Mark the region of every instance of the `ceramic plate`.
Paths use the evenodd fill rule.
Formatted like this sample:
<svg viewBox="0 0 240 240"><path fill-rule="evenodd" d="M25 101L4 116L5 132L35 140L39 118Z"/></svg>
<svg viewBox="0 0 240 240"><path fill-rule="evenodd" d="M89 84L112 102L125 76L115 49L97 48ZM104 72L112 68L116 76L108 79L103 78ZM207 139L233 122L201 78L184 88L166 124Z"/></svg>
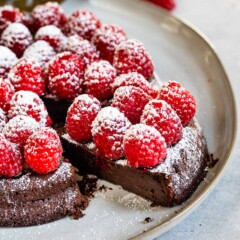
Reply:
<svg viewBox="0 0 240 240"><path fill-rule="evenodd" d="M125 191L118 186L114 186L103 181L99 181L99 185L103 184L114 189L103 192L98 192L85 212L86 216L78 221L67 218L45 225L23 228L1 228L0 239L22 239L27 240L47 239L51 240L100 239L151 239L160 235L178 223L198 206L213 188L221 176L228 161L235 138L236 128L236 112L233 94L229 82L222 65L213 48L203 35L178 19L162 10L142 1L132 0L101 0L89 1L69 0L62 4L68 14L78 8L86 8L92 10L105 23L114 23L123 27L129 38L138 38L143 42L154 60L157 74L162 82L171 79L179 81L191 91L197 100L197 117L204 131L208 144L209 150L219 161L215 167L210 170L205 180L191 198L183 204L173 208L151 207L149 202L135 195ZM145 217L150 217L154 220L148 223L144 223Z"/></svg>

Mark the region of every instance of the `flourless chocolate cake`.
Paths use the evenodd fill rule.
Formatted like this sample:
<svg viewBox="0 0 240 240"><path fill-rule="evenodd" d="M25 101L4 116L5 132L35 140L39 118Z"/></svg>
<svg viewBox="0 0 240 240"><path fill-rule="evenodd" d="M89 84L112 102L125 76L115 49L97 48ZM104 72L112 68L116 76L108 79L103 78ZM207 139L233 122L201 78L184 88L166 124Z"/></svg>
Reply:
<svg viewBox="0 0 240 240"><path fill-rule="evenodd" d="M72 164L85 174L94 174L150 201L155 205L170 207L180 204L191 196L205 175L209 156L206 142L202 130L194 116L197 109L194 96L178 82L168 81L157 90L151 84L154 74L154 64L143 43L136 39L129 39L121 27L111 24L103 24L92 11L77 9L70 16L66 16L62 8L56 3L51 2L36 6L30 14L10 6L0 7L0 62L0 226L27 226L47 223L69 215L76 219L83 216L82 211L88 206L88 199L81 195L79 188L74 178L74 170ZM62 152L70 162L62 160Z"/></svg>

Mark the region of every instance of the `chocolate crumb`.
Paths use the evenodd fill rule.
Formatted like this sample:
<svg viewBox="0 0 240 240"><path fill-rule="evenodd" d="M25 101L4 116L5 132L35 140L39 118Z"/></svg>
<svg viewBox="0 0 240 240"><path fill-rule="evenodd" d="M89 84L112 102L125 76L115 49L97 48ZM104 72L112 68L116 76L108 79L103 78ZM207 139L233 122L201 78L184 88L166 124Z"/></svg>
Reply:
<svg viewBox="0 0 240 240"><path fill-rule="evenodd" d="M107 192L105 191L107 191L107 187L105 185L101 185L103 186L100 186L98 190L101 191Z"/></svg>
<svg viewBox="0 0 240 240"><path fill-rule="evenodd" d="M82 181L79 181L78 183L80 190L82 194L88 197L92 197L94 196L93 194L97 189L97 182L98 178L96 177L89 177L88 175L84 175Z"/></svg>
<svg viewBox="0 0 240 240"><path fill-rule="evenodd" d="M208 163L207 164L209 168L213 168L219 160L218 158L216 159L214 159L213 154L210 154L209 157Z"/></svg>
<svg viewBox="0 0 240 240"><path fill-rule="evenodd" d="M144 223L148 223L153 221L153 219L149 217L146 217L144 221Z"/></svg>

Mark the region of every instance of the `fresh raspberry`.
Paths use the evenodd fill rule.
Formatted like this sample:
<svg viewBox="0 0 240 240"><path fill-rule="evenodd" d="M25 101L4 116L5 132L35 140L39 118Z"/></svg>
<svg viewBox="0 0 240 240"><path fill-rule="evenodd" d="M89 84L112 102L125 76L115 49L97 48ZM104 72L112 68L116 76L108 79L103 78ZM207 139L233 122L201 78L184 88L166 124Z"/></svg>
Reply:
<svg viewBox="0 0 240 240"><path fill-rule="evenodd" d="M49 64L48 70L49 78L49 86L48 86L50 93L57 97L61 99L65 99L72 100L76 97L82 92L82 88L84 71L84 65L82 61L77 54L75 54L68 52L64 52L57 55Z"/></svg>
<svg viewBox="0 0 240 240"><path fill-rule="evenodd" d="M84 77L84 83L83 83L85 90L85 92L94 96L100 100L101 101L106 100L112 97L112 91L111 86L116 76L116 71L114 67L107 61L103 60L98 61L94 62L87 66Z"/></svg>
<svg viewBox="0 0 240 240"><path fill-rule="evenodd" d="M48 115L48 113L44 104L37 94L34 93L29 91L17 91L13 96L10 102L10 107L8 113L8 118L12 118L18 115L20 115L29 116L33 118L38 122L39 122L40 126L45 126L47 121Z"/></svg>
<svg viewBox="0 0 240 240"><path fill-rule="evenodd" d="M78 54L79 56L83 61L85 65L87 65L94 61L99 59L99 53L96 48L92 43L85 39L77 35L73 35L69 37L68 38L62 50L65 51L69 51Z"/></svg>
<svg viewBox="0 0 240 240"><path fill-rule="evenodd" d="M6 177L8 178L19 175L21 172L23 168L23 159L21 154L19 150L15 145L11 143L2 135L0 135L0 177Z"/></svg>
<svg viewBox="0 0 240 240"><path fill-rule="evenodd" d="M109 25L102 25L102 27L96 30L93 36L92 41L97 47L97 48L100 52L100 57L105 60L109 61L111 64L113 61L113 57L116 47L122 42L126 41L127 37L123 29L115 25Z"/></svg>
<svg viewBox="0 0 240 240"><path fill-rule="evenodd" d="M11 142L16 144L22 147L25 145L26 141L30 135L34 133L36 130L40 128L39 124L36 120L31 117L18 115L18 116L15 117L9 120L9 121L5 126L3 130L3 133L7 139Z"/></svg>
<svg viewBox="0 0 240 240"><path fill-rule="evenodd" d="M141 88L143 91L153 98L155 98L158 96L158 92L152 88L149 82L140 74L136 72L131 72L131 73L119 75L119 76L115 78L114 82L112 85L112 89L114 93L116 89L122 86L133 86Z"/></svg>
<svg viewBox="0 0 240 240"><path fill-rule="evenodd" d="M7 78L9 72L11 68L18 60L15 54L9 49L3 46L0 46L0 77L5 78Z"/></svg>
<svg viewBox="0 0 240 240"><path fill-rule="evenodd" d="M30 32L26 26L20 23L12 23L4 30L1 36L1 44L5 46L12 50L17 56L17 57L21 57L23 54L25 50L32 42L32 36Z"/></svg>
<svg viewBox="0 0 240 240"><path fill-rule="evenodd" d="M15 8L9 5L5 5L7 6L0 7L0 35L11 23L15 23L16 22L25 24L26 20L26 14L22 12L17 8Z"/></svg>
<svg viewBox="0 0 240 240"><path fill-rule="evenodd" d="M115 91L113 99L112 106L117 108L122 112L123 112L125 116L129 119L132 124L135 124L140 122L140 118L142 114L142 112L145 106L151 99L152 98L148 95L141 89L137 87L131 86L122 86L124 87L120 87Z"/></svg>
<svg viewBox="0 0 240 240"><path fill-rule="evenodd" d="M67 132L71 138L79 142L85 142L90 141L92 137L91 130L91 125L98 113L101 109L101 105L99 101L95 98L91 96L86 94L82 94L75 99L73 103L70 107L67 114L66 123L66 128Z"/></svg>
<svg viewBox="0 0 240 240"><path fill-rule="evenodd" d="M85 10L81 10L79 9L72 13L73 14L69 17L67 22L64 28L67 35L70 36L76 34L90 41L96 29L98 29L101 25L101 23L99 19L90 11Z"/></svg>
<svg viewBox="0 0 240 240"><path fill-rule="evenodd" d="M9 108L9 104L12 97L15 92L13 85L10 82L10 81L0 78L0 107L3 111L7 112Z"/></svg>
<svg viewBox="0 0 240 240"><path fill-rule="evenodd" d="M115 160L120 158L124 156L123 147L122 142L123 144L123 138L126 130L130 128L131 124L127 118L117 108L111 107L106 107L99 111L97 116L94 120L92 124L92 129L93 141L97 148L97 152L100 157L103 157L109 160Z"/></svg>
<svg viewBox="0 0 240 240"><path fill-rule="evenodd" d="M36 59L40 64L44 72L47 67L49 62L54 56L55 58L56 53L53 48L49 45L49 43L45 41L40 40L35 42L26 49L23 56L26 57L32 57Z"/></svg>
<svg viewBox="0 0 240 240"><path fill-rule="evenodd" d="M39 95L40 96L44 94L46 86L45 81L43 77L43 73L40 65L37 60L31 57L24 57L19 60L16 65L13 66L8 75L9 79L14 86L16 90L16 91L23 90L31 91Z"/></svg>
<svg viewBox="0 0 240 240"><path fill-rule="evenodd" d="M128 162L133 168L144 167L152 167L162 162L166 156L167 150L166 143L164 139L158 131L153 127L142 124L132 125L132 127L126 131L123 142L124 152L127 158Z"/></svg>
<svg viewBox="0 0 240 240"><path fill-rule="evenodd" d="M173 81L169 81L162 86L160 90L158 98L162 100L164 100L173 108L180 118L183 126L187 125L194 116L196 112L196 103L195 99L191 93L183 87L180 83Z"/></svg>
<svg viewBox="0 0 240 240"><path fill-rule="evenodd" d="M146 0L153 3L159 6L171 11L172 10L174 9L176 5L175 0Z"/></svg>
<svg viewBox="0 0 240 240"><path fill-rule="evenodd" d="M3 129L7 122L7 117L6 117L4 112L0 107L0 133L2 133Z"/></svg>
<svg viewBox="0 0 240 240"><path fill-rule="evenodd" d="M137 72L141 74L147 79L148 79L153 75L154 67L151 59L148 53L141 42L140 41L135 39L131 39L126 41L119 44L114 54L114 58L113 65L117 70L118 74L122 74L132 72Z"/></svg>
<svg viewBox="0 0 240 240"><path fill-rule="evenodd" d="M62 149L60 140L55 130L48 128L43 128L36 131L28 138L24 147L24 154L26 162L32 170L40 174L46 174L57 169L60 163L62 155Z"/></svg>
<svg viewBox="0 0 240 240"><path fill-rule="evenodd" d="M48 25L50 26L45 26L39 29L36 34L35 36L35 40L43 40L47 42L58 52L61 50L65 43L67 39L66 37L59 28L53 25Z"/></svg>
<svg viewBox="0 0 240 240"><path fill-rule="evenodd" d="M66 23L67 19L67 18L61 6L56 2L48 2L44 4L38 5L34 8L32 12L34 27L35 31L36 31L40 28L49 25L54 25L58 27L61 27Z"/></svg>
<svg viewBox="0 0 240 240"><path fill-rule="evenodd" d="M165 139L167 146L170 146L178 142L182 137L182 132L183 128L180 119L176 113L171 107L170 105L165 102L166 101L154 99L147 104L144 109L141 118L141 123L143 123L147 125L155 127L162 135Z"/></svg>

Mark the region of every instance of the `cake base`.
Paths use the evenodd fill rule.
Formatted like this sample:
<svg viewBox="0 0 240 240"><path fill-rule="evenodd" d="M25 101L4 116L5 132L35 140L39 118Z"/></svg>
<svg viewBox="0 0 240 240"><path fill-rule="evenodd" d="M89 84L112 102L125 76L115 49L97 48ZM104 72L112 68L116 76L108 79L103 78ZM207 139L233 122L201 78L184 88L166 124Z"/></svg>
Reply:
<svg viewBox="0 0 240 240"><path fill-rule="evenodd" d="M41 175L31 172L26 173L17 178L5 179L0 179L0 192L1 196L0 201L0 226L25 226L36 225L50 222L61 218L65 216L71 216L77 219L83 216L81 210L84 210L88 204L88 200L82 196L78 188L74 179L74 170L70 163L63 162L57 170L45 175Z"/></svg>

